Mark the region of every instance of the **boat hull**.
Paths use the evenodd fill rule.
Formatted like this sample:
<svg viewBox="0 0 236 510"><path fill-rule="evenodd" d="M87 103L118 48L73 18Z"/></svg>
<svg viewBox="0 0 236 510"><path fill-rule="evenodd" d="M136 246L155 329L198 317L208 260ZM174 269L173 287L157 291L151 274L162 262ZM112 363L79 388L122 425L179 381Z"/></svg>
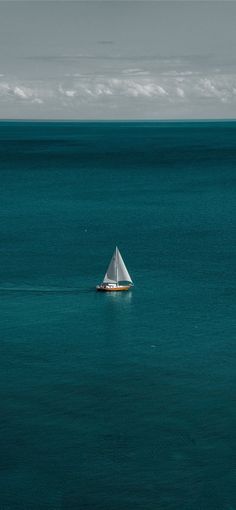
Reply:
<svg viewBox="0 0 236 510"><path fill-rule="evenodd" d="M106 292L114 292L127 291L129 290L131 286L130 285L122 286L111 287L99 285L96 288L97 291Z"/></svg>

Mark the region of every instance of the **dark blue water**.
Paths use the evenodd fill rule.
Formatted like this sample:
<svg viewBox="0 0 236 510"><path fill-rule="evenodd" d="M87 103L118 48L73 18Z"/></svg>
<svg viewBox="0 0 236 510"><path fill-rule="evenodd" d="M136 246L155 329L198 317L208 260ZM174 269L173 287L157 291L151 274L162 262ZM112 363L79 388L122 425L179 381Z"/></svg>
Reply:
<svg viewBox="0 0 236 510"><path fill-rule="evenodd" d="M0 442L0 510L232 510L236 508L236 230L236 123L127 123L0 123L1 216L0 221L0 291L1 301L0 350L1 427ZM95 285L101 281L116 243L120 249L135 284L133 292L122 294L101 294L94 291Z"/></svg>

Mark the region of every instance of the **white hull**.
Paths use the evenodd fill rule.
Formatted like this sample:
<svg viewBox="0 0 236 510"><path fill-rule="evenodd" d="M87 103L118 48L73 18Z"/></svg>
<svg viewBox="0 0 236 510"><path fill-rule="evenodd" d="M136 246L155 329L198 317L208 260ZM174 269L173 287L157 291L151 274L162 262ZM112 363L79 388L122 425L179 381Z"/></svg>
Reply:
<svg viewBox="0 0 236 510"><path fill-rule="evenodd" d="M109 292L126 291L130 289L131 285L118 285L104 284L100 284L102 285L97 285L96 288L97 291Z"/></svg>

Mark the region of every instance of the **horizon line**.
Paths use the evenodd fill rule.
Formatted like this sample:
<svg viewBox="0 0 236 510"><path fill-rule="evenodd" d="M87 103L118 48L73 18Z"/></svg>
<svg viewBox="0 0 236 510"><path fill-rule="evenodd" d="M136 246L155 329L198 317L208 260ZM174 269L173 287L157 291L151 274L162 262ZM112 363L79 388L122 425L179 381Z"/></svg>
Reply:
<svg viewBox="0 0 236 510"><path fill-rule="evenodd" d="M52 118L41 118L37 119L37 118L33 119L29 118L15 118L17 119L11 118L0 118L0 123L7 122L51 122L80 123L96 123L94 122L100 123L104 122L109 123L134 122L132 123L141 122L151 122L149 123L158 122L162 123L167 122L180 122L178 123L185 122L236 122L236 117L234 118L198 118L170 119L136 119L132 118L128 119L129 118L121 119L96 119L98 118L90 119L66 119L60 118L56 119Z"/></svg>

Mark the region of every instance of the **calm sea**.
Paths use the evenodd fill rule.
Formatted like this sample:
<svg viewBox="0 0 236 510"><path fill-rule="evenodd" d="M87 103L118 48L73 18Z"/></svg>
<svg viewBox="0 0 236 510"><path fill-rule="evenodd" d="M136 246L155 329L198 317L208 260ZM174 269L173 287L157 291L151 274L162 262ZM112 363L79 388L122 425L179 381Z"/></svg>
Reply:
<svg viewBox="0 0 236 510"><path fill-rule="evenodd" d="M0 294L1 298L0 357L1 422L0 439L0 510L236 510L236 317L236 122L158 123L152 122L74 123L0 122L0 208ZM93 289L102 279L116 244L120 250L136 286L131 292L122 294L99 294Z"/></svg>

